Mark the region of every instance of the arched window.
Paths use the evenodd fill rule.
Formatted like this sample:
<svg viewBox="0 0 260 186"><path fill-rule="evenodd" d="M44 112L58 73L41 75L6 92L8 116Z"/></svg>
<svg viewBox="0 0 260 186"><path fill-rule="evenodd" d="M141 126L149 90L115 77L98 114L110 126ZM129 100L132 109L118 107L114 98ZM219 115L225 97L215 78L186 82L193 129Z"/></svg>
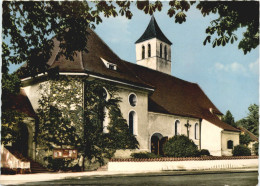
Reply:
<svg viewBox="0 0 260 186"><path fill-rule="evenodd" d="M137 132L137 116L135 111L131 111L129 114L129 129L130 133L135 134L136 136Z"/></svg>
<svg viewBox="0 0 260 186"><path fill-rule="evenodd" d="M162 42L160 45L160 56L162 59Z"/></svg>
<svg viewBox="0 0 260 186"><path fill-rule="evenodd" d="M145 57L145 46L142 46L142 59L146 58Z"/></svg>
<svg viewBox="0 0 260 186"><path fill-rule="evenodd" d="M165 44L164 51L164 57L167 61L167 46Z"/></svg>
<svg viewBox="0 0 260 186"><path fill-rule="evenodd" d="M195 129L194 128L195 134L194 133L195 139L199 139L199 126L197 122L194 127Z"/></svg>
<svg viewBox="0 0 260 186"><path fill-rule="evenodd" d="M233 141L232 140L228 140L227 143L227 148L229 149L233 149Z"/></svg>
<svg viewBox="0 0 260 186"><path fill-rule="evenodd" d="M151 46L152 45L148 44L148 57L151 57Z"/></svg>
<svg viewBox="0 0 260 186"><path fill-rule="evenodd" d="M177 120L175 122L175 135L179 135L179 131L180 133L179 128L180 122L181 121Z"/></svg>

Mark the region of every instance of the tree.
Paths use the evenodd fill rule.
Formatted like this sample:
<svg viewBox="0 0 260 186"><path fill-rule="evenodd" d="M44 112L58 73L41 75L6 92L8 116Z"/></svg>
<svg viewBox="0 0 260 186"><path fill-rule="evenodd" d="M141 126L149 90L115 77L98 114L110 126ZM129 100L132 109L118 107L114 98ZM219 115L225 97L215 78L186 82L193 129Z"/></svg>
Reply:
<svg viewBox="0 0 260 186"><path fill-rule="evenodd" d="M97 162L103 165L104 163L104 158L111 158L117 149L133 149L138 148L138 142L133 134L130 133L126 120L122 116L118 103L120 102L120 98L116 96L117 90L115 86L96 80L91 81L85 80L84 83L84 112L83 133L80 151L85 161L86 157L88 161ZM104 110L105 106L109 112L108 114L110 121L108 128L109 132L104 134L103 129L103 124L105 116Z"/></svg>
<svg viewBox="0 0 260 186"><path fill-rule="evenodd" d="M17 96L20 92L20 84L21 84L20 80L17 76L17 75L13 74L11 75L6 73L2 75L2 104L1 110L2 108L1 117L1 143L5 144L12 143L16 142L18 135L19 137L18 125L22 122L24 117L26 115L22 113L15 110L10 106L10 102L9 102L12 98L12 96Z"/></svg>
<svg viewBox="0 0 260 186"><path fill-rule="evenodd" d="M3 1L3 23L2 25L3 41L2 45L3 49L3 71L8 67L8 63L18 64L26 61L29 73L33 76L47 69L46 63L49 59L51 55L51 51L54 45L52 37L55 37L60 43L60 50L58 56L63 55L72 60L74 55L76 55L76 51L82 51L86 50L87 38L87 27L94 27L94 23L98 24L102 22L101 13L106 17L122 15L130 20L133 15L130 9L132 4L135 3L138 9L150 15L157 11L161 11L163 4L159 1L152 2L146 1L139 1L135 2L131 1L96 1L89 3L86 1L61 2L45 1L30 2L8 1ZM259 42L259 34L258 25L259 11L258 13L259 2L244 2L201 2L197 4L197 8L205 16L218 13L219 17L211 22L211 26L206 29L207 36L204 43L211 42L213 46L225 46L228 42L232 43L238 38L233 34L238 28L243 27L248 28L239 44L239 48L243 50L245 54L258 46ZM169 1L169 6L168 15L175 18L175 23L182 23L186 21L186 13L195 2L189 1ZM212 42L211 37L218 35Z"/></svg>
<svg viewBox="0 0 260 186"><path fill-rule="evenodd" d="M237 122L237 125L240 125L245 128L249 131L253 133L254 135L259 136L259 106L255 104L253 104L248 107L249 112L248 115L248 116L242 119Z"/></svg>
<svg viewBox="0 0 260 186"><path fill-rule="evenodd" d="M250 137L247 133L243 134L240 134L239 139L239 144L246 145L246 146L252 141Z"/></svg>
<svg viewBox="0 0 260 186"><path fill-rule="evenodd" d="M117 89L113 85L96 80L91 80L75 77L64 77L58 76L57 79L51 79L41 86L42 97L39 102L39 109L38 111L39 123L37 135L37 141L39 145L47 150L51 150L54 148L74 148L78 150L79 155L83 157L83 162L88 161L92 163L97 162L103 165L106 158L111 158L117 149L133 149L138 148L138 142L133 134L130 133L126 120L123 117L118 105L120 98L116 96ZM57 160L53 160L51 156L44 158L51 164L50 168L58 168L63 169L69 165L70 161ZM103 129L103 124L105 116L104 108L108 108L108 114L110 121L108 128L109 132L104 134Z"/></svg>
<svg viewBox="0 0 260 186"><path fill-rule="evenodd" d="M234 127L237 127L236 122L235 124L234 118L230 111L228 110L224 116L223 115L222 121Z"/></svg>

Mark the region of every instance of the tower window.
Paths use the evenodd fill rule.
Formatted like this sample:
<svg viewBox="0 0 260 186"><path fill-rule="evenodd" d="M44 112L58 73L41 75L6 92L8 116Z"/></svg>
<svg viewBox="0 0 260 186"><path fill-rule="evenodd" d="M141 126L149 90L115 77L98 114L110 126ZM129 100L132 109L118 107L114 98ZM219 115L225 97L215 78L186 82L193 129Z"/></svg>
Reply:
<svg viewBox="0 0 260 186"><path fill-rule="evenodd" d="M148 44L148 57L151 57L151 46L152 45Z"/></svg>
<svg viewBox="0 0 260 186"><path fill-rule="evenodd" d="M162 42L160 45L160 56L162 59Z"/></svg>
<svg viewBox="0 0 260 186"><path fill-rule="evenodd" d="M165 44L164 51L164 57L167 61L167 46Z"/></svg>
<svg viewBox="0 0 260 186"><path fill-rule="evenodd" d="M142 46L142 59L146 58L145 57L145 46Z"/></svg>

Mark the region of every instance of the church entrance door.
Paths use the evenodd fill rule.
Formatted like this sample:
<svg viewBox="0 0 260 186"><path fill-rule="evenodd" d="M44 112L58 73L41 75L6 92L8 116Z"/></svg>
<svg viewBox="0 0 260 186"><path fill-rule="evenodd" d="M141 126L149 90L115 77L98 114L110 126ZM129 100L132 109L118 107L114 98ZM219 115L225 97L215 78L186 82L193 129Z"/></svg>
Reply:
<svg viewBox="0 0 260 186"><path fill-rule="evenodd" d="M163 150L163 145L167 142L168 138L169 137L163 137L160 133L156 133L152 135L151 140L151 152L157 155L164 155Z"/></svg>

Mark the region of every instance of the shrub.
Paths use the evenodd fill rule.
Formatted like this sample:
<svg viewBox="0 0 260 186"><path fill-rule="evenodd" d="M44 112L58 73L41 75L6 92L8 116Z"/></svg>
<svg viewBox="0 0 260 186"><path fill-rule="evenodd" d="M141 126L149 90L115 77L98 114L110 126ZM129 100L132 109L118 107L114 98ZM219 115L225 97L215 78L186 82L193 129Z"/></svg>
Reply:
<svg viewBox="0 0 260 186"><path fill-rule="evenodd" d="M246 133L247 134L240 134L239 139L241 145L248 145L251 141L251 140L250 136Z"/></svg>
<svg viewBox="0 0 260 186"><path fill-rule="evenodd" d="M138 153L133 153L132 152L131 157L140 159L147 158L159 158L160 156L153 153L145 152L142 152Z"/></svg>
<svg viewBox="0 0 260 186"><path fill-rule="evenodd" d="M253 147L255 155L259 155L258 154L259 143L258 142L254 144Z"/></svg>
<svg viewBox="0 0 260 186"><path fill-rule="evenodd" d="M210 156L210 152L206 149L201 149L200 151L200 155L203 156Z"/></svg>
<svg viewBox="0 0 260 186"><path fill-rule="evenodd" d="M187 136L182 135L178 135L169 139L165 144L163 148L164 154L169 157L194 157L199 156L199 152L197 147L194 142L187 137Z"/></svg>
<svg viewBox="0 0 260 186"><path fill-rule="evenodd" d="M250 156L251 154L251 152L249 148L243 145L237 145L236 147L235 145L233 152L232 150L233 156Z"/></svg>

